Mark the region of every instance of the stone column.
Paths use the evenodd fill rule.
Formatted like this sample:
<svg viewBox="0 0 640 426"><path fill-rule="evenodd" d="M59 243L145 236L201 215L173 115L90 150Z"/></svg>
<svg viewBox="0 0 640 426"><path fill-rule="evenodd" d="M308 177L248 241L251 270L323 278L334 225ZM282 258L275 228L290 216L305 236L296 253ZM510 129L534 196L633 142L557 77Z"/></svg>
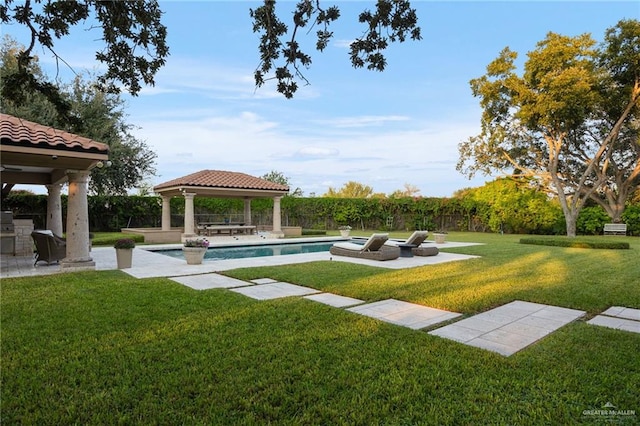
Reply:
<svg viewBox="0 0 640 426"><path fill-rule="evenodd" d="M162 231L170 231L171 227L171 218L170 203L171 197L165 196L161 196L162 200L162 227Z"/></svg>
<svg viewBox="0 0 640 426"><path fill-rule="evenodd" d="M251 199L249 198L245 198L244 201L244 224L247 225L251 225L252 220L251 219Z"/></svg>
<svg viewBox="0 0 640 426"><path fill-rule="evenodd" d="M274 197L273 214L273 225L271 234L278 238L283 238L284 234L281 228L281 209L280 204L282 196L278 196Z"/></svg>
<svg viewBox="0 0 640 426"><path fill-rule="evenodd" d="M51 184L46 186L48 192L47 209L46 228L52 231L56 236L63 237L62 207L61 198L61 192L62 184Z"/></svg>
<svg viewBox="0 0 640 426"><path fill-rule="evenodd" d="M66 256L61 262L62 269L76 270L87 269L95 269L95 263L90 256L90 245L87 194L87 184L89 171L74 171L67 173L69 180L66 235Z"/></svg>
<svg viewBox="0 0 640 426"><path fill-rule="evenodd" d="M188 193L184 192L183 194L185 199L184 222L184 227L183 240L196 237L195 231L194 218L194 205L193 200L196 194L194 193Z"/></svg>

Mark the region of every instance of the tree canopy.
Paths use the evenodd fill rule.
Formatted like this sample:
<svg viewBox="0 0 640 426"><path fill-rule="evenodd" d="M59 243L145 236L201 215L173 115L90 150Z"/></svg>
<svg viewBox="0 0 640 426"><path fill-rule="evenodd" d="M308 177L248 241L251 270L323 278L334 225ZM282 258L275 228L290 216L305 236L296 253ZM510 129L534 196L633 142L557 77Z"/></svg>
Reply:
<svg viewBox="0 0 640 426"><path fill-rule="evenodd" d="M618 220L626 200L639 184L640 166L639 128L640 68L640 21L624 20L607 31L605 40L599 47L589 34L571 37L550 33L529 54L521 76L516 73L516 53L506 47L487 68L487 74L471 81L473 95L480 98L482 110L481 134L459 144L460 159L457 168L471 176L478 172L504 171L515 176L535 178L541 187L557 196L565 216L568 235L574 236L577 216L587 199L608 200L619 212L611 217Z"/></svg>
<svg viewBox="0 0 640 426"><path fill-rule="evenodd" d="M75 26L88 22L92 29L100 29L103 48L96 52L96 60L107 67L105 72L97 76L96 83L102 92L118 94L121 86L134 96L138 94L143 84L153 85L156 73L164 65L169 54L167 42L167 29L162 22L162 10L157 0L110 1L88 0L27 0L20 2L5 1L0 7L0 23L24 25L30 35L26 48L15 54L17 66L15 72L6 76L1 96L19 105L26 103L25 93L39 92L52 103L62 118L73 121L69 105L60 93L56 84L36 78L32 71L35 47L39 45L53 53L57 61L66 64L64 59L56 53L55 41L68 35ZM325 7L320 0L298 0L289 25L279 18L282 12L276 12L277 2L273 0L264 0L263 5L248 11L253 23L253 31L260 34L258 49L259 56L258 65L254 75L257 88L273 78L277 81L277 90L290 99L298 89L298 82L309 84L302 71L312 63L311 55L302 51L298 39L301 32L316 29L316 50L323 51L333 36L329 25L340 18L340 9L336 6ZM365 9L358 18L363 27L363 34L352 42L350 48L350 61L354 67L383 71L387 63L384 53L390 43L421 39L417 15L409 0L378 0L373 10Z"/></svg>
<svg viewBox="0 0 640 426"><path fill-rule="evenodd" d="M281 172L273 170L268 173L264 174L261 178L271 182L280 184L288 186L290 189L290 193L285 196L302 197L303 195L302 189L298 187L295 190L291 191L290 179Z"/></svg>
<svg viewBox="0 0 640 426"><path fill-rule="evenodd" d="M350 181L346 183L338 190L330 186L328 190L322 197L345 198L371 198L374 194L372 186L365 185L354 181Z"/></svg>
<svg viewBox="0 0 640 426"><path fill-rule="evenodd" d="M92 170L89 185L90 192L97 195L126 195L129 190L144 183L145 179L155 175L155 162L156 154L142 141L135 138L131 133L133 126L127 123L124 111L124 102L118 94L108 94L97 90L95 81L78 76L73 82L60 88L60 96L70 107L70 112L75 119L71 122L60 119L53 104L42 94L36 91L26 91L22 93L27 103L17 104L8 99L3 101L3 112L93 139L109 145L111 166ZM15 52L21 50L21 46L6 36L0 48L0 90L4 89L8 82L3 78L17 66ZM39 81L45 79L36 57L32 59L30 67L35 79Z"/></svg>

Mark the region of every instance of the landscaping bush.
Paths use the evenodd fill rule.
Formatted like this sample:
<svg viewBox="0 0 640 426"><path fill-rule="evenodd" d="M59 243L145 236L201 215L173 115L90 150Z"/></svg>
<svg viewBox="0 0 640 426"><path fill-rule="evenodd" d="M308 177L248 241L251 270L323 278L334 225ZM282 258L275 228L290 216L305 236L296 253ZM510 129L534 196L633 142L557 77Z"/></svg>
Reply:
<svg viewBox="0 0 640 426"><path fill-rule="evenodd" d="M576 223L577 233L583 235L601 235L603 232L604 224L612 222L611 220L602 207L598 206L586 207L581 210Z"/></svg>
<svg viewBox="0 0 640 426"><path fill-rule="evenodd" d="M580 248L603 249L629 249L630 247L629 242L592 240L577 238L560 238L562 237L544 238L539 237L537 238L520 238L520 244L527 244L551 246L563 247Z"/></svg>
<svg viewBox="0 0 640 426"><path fill-rule="evenodd" d="M144 243L144 236L136 234L110 233L96 233L92 239L92 246L115 246L116 242L120 240L125 239L133 240L135 244Z"/></svg>
<svg viewBox="0 0 640 426"><path fill-rule="evenodd" d="M628 235L640 236L640 204L635 204L635 205L628 203L622 215L622 219L627 225L627 231Z"/></svg>

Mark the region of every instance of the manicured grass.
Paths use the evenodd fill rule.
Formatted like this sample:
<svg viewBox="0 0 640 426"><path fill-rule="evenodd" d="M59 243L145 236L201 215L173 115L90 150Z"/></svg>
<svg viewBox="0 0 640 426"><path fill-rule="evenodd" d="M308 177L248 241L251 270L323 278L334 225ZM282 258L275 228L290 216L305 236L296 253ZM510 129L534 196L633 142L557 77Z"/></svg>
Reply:
<svg viewBox="0 0 640 426"><path fill-rule="evenodd" d="M571 324L509 358L299 298L256 301L226 290L195 291L166 279L134 279L119 270L2 280L1 300L2 350L1 416L3 424L414 424L559 424L594 423L594 418L583 415L583 410L600 409L609 401L620 410L635 410L638 414L626 419L629 424L640 420L640 335L588 325L582 320ZM484 246L458 248L456 252L483 256L474 260L396 271L332 261L288 266L234 270L227 274L244 279L270 277L371 301L391 297L470 314L517 299L587 310L590 317L612 305L640 308L638 239L626 238L632 249L616 251L522 245L518 236L452 234L448 240L487 242Z"/></svg>

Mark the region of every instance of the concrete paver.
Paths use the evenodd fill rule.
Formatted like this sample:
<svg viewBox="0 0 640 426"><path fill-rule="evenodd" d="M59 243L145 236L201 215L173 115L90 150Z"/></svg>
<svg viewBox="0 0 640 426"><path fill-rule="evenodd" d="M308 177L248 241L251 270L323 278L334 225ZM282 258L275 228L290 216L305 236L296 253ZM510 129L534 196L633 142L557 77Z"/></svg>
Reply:
<svg viewBox="0 0 640 426"><path fill-rule="evenodd" d="M419 329L431 326L460 316L461 314L438 309L393 299L389 299L357 306L347 309L349 311L374 318L394 324L407 327L413 329Z"/></svg>
<svg viewBox="0 0 640 426"><path fill-rule="evenodd" d="M352 306L364 303L363 300L343 296L330 293L320 293L315 295L304 296L304 298L328 305L334 307L340 308Z"/></svg>
<svg viewBox="0 0 640 426"><path fill-rule="evenodd" d="M253 283L258 284L263 284L274 283L278 281L270 278L258 278L260 279L249 280Z"/></svg>
<svg viewBox="0 0 640 426"><path fill-rule="evenodd" d="M295 296L302 296L317 293L321 291L311 288L283 282L276 282L272 283L236 288L230 290L258 300L265 300Z"/></svg>
<svg viewBox="0 0 640 426"><path fill-rule="evenodd" d="M608 312L609 314L614 313L619 314L623 311L615 311L606 310L602 315L598 315L593 318L587 322L588 324L597 325L619 330L623 330L632 332L636 333L640 333L640 322L633 319L628 319L624 317L613 316L609 316L603 315ZM633 311L635 309L631 309ZM631 308L624 308L629 309Z"/></svg>
<svg viewBox="0 0 640 426"><path fill-rule="evenodd" d="M638 333L640 333L640 322L621 318L610 317L601 315L596 316L587 322L589 324L602 326L614 329L623 330Z"/></svg>
<svg viewBox="0 0 640 426"><path fill-rule="evenodd" d="M194 289L198 290L202 290L218 288L231 288L252 285L251 283L233 278L213 273L205 274L170 277L169 279Z"/></svg>
<svg viewBox="0 0 640 426"><path fill-rule="evenodd" d="M640 309L629 308L617 306L613 306L608 309L601 314L604 315L633 320L640 321Z"/></svg>
<svg viewBox="0 0 640 426"><path fill-rule="evenodd" d="M511 355L526 347L565 325L583 316L586 312L577 310L522 301L515 301L510 303L429 332L430 334L460 342L472 346L496 352L506 356Z"/></svg>

